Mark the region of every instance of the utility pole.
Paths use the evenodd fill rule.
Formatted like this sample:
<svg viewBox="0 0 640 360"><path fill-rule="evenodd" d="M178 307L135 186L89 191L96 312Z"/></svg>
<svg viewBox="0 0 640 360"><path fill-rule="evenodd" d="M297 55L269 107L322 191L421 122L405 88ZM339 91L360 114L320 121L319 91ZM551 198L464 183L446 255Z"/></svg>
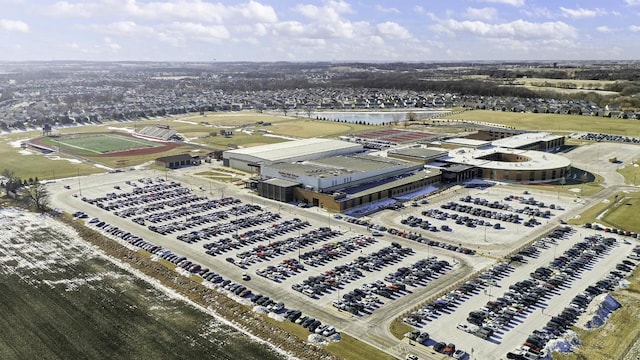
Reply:
<svg viewBox="0 0 640 360"><path fill-rule="evenodd" d="M82 196L81 188L80 177L80 173L78 168L77 170L78 186L79 191L79 195Z"/></svg>

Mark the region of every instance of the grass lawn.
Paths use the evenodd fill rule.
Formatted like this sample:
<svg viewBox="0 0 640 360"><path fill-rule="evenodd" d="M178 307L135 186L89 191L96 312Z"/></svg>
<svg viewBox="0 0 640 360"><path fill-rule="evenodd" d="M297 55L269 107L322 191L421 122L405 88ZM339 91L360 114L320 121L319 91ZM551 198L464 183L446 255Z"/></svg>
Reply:
<svg viewBox="0 0 640 360"><path fill-rule="evenodd" d="M640 213L640 193L634 193L632 194L620 194L620 199L617 203L613 204L603 218L604 222L616 228L636 232L640 232L640 223L638 220L638 213Z"/></svg>
<svg viewBox="0 0 640 360"><path fill-rule="evenodd" d="M414 328L407 324L401 321L397 320L391 323L390 328L391 333L398 339L401 340L403 339L405 334L414 330Z"/></svg>
<svg viewBox="0 0 640 360"><path fill-rule="evenodd" d="M496 123L514 127L519 129L530 130L536 130L560 132L591 132L617 134L628 136L640 136L640 122L634 120L614 119L608 118L573 115L540 114L528 113L521 113L481 110L472 110L461 113L449 115L441 117L440 119L458 119Z"/></svg>
<svg viewBox="0 0 640 360"><path fill-rule="evenodd" d="M346 334L341 334L341 341L327 345L326 349L333 354L341 358L351 360L392 360L394 357L379 350Z"/></svg>
<svg viewBox="0 0 640 360"><path fill-rule="evenodd" d="M71 163L65 156L63 160L54 154L46 157L41 154L31 150L22 152L20 148L11 147L10 143L22 140L39 135L39 132L31 132L31 134L25 133L20 133L4 135L0 136L0 159L2 159L0 166L0 171L7 169L13 170L16 176L22 179L25 179L38 177L39 180L47 180L76 176L80 173L82 175L104 172L104 169L100 169L91 164L81 163L73 158Z"/></svg>
<svg viewBox="0 0 640 360"><path fill-rule="evenodd" d="M274 124L272 127L266 128L276 134L287 136L304 138L313 137L336 137L373 129L379 129L380 127L347 123L342 123L318 120L299 119L291 121L283 122Z"/></svg>
<svg viewBox="0 0 640 360"><path fill-rule="evenodd" d="M640 158L635 160L633 164L629 164L617 170L625 179L625 184L630 185L640 185Z"/></svg>
<svg viewBox="0 0 640 360"><path fill-rule="evenodd" d="M637 214L640 210L640 192L635 192L631 193L617 193L598 203L589 208L580 214L580 218L576 219L571 219L567 221L571 225L581 225L585 223L599 222L606 226L615 227L624 230L640 232L640 225L637 221ZM620 200L616 204L616 194ZM597 219L600 214L605 214L599 219Z"/></svg>

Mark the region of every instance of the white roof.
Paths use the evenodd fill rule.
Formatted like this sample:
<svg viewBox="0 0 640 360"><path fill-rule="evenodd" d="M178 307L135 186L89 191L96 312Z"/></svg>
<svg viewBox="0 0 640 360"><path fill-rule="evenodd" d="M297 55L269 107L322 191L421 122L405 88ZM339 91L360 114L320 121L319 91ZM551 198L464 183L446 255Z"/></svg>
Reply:
<svg viewBox="0 0 640 360"><path fill-rule="evenodd" d="M516 135L506 138L496 140L491 143L495 146L510 148L517 148L531 144L540 141L549 141L564 137L560 135L556 135L546 132L537 132L535 133L525 133Z"/></svg>
<svg viewBox="0 0 640 360"><path fill-rule="evenodd" d="M332 139L316 138L297 140L239 149L226 151L225 154L233 154L253 156L264 160L273 162L286 160L292 157L302 157L309 155L330 151L351 149L355 152L362 150L362 145L356 143Z"/></svg>
<svg viewBox="0 0 640 360"><path fill-rule="evenodd" d="M481 140L465 138L452 138L450 139L444 140L443 143L456 144L465 145L467 146L478 147L490 144L490 142Z"/></svg>
<svg viewBox="0 0 640 360"><path fill-rule="evenodd" d="M554 169L571 166L570 160L562 156L554 154L539 151L529 150L512 149L499 147L492 147L483 149L456 149L449 151L449 155L441 159L451 162L479 167L483 168L501 170L537 170ZM501 153L514 154L529 158L529 161L515 162L494 161L481 158L494 153Z"/></svg>

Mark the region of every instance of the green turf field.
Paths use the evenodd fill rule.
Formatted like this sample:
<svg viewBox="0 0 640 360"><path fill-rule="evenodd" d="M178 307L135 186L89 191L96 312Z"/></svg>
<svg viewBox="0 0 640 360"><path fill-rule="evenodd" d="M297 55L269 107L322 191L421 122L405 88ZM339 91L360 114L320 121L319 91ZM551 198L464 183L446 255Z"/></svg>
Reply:
<svg viewBox="0 0 640 360"><path fill-rule="evenodd" d="M145 148L150 148L162 146L161 144L141 139L110 133L103 133L99 134L95 133L93 134L81 134L65 135L45 138L43 143L57 148L87 155L96 155L114 152Z"/></svg>

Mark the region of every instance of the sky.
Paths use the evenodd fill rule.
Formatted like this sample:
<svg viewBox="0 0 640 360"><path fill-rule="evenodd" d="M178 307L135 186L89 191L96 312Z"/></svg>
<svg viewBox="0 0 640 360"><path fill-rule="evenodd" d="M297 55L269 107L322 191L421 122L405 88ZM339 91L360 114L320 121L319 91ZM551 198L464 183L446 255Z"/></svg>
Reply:
<svg viewBox="0 0 640 360"><path fill-rule="evenodd" d="M384 62L509 60L640 60L640 0L422 0L251 0L247 1L169 0L73 0L59 1L37 0L0 0L0 61L47 60L152 61L338 61L377 61Z"/></svg>

